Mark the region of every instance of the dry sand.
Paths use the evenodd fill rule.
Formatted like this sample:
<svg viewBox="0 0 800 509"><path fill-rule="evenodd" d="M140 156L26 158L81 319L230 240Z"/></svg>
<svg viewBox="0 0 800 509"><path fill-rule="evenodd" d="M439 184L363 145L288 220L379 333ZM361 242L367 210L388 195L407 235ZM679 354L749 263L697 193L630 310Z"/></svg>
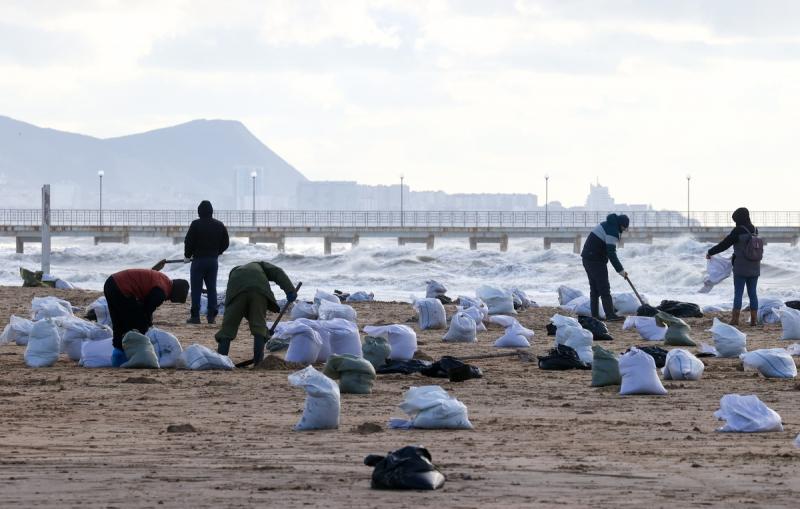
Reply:
<svg viewBox="0 0 800 509"><path fill-rule="evenodd" d="M472 361L483 369L485 378L457 383L417 376L381 375L371 396L343 395L340 430L301 433L291 431L302 411L304 392L287 385L288 371L266 370L225 372L83 369L62 358L53 368L29 369L23 364L23 347L8 345L0 348L0 507L236 507L247 506L300 507L511 507L534 506L616 507L799 507L800 453L791 443L800 430L800 391L795 380L771 380L740 370L738 360L711 359L700 382L664 382L669 395L620 397L616 388L589 388L589 371L551 372L511 357ZM361 463L368 453L384 453L408 444L424 444L449 480L438 492L389 492L369 490L370 469ZM389 417L403 417L396 407L410 385L440 384L468 406L474 431L399 431L385 429ZM729 434L714 432L720 424L712 416L723 394L755 394L783 417L785 433ZM0 287L0 323L3 327L12 313L27 315L33 295L55 294L83 306L99 295L93 292ZM156 313L156 325L176 334L185 347L195 341L213 347L214 325L186 326L187 305L164 304ZM502 334L498 327L479 334L478 344L457 345L441 343L442 331L419 332L420 349L432 356L495 353L492 342ZM360 325L409 321L415 313L404 303L356 303ZM519 321L536 331L533 352L543 354L551 343L544 328L554 309L541 308L522 312ZM780 346L780 325L745 328L750 349ZM609 325L615 341L603 345L617 352L643 341L617 323ZM230 354L235 361L250 358L252 343L243 326ZM708 341L712 317L689 319L695 339Z"/></svg>

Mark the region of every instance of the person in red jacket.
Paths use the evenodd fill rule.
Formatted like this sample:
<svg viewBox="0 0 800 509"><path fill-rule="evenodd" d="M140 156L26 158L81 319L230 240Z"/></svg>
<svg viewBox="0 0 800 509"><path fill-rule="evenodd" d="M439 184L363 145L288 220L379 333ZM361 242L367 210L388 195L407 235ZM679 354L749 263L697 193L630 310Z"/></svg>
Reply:
<svg viewBox="0 0 800 509"><path fill-rule="evenodd" d="M122 338L128 331L137 330L143 334L152 326L152 316L155 309L168 299L172 302L185 303L189 290L189 283L182 279L171 280L161 272L149 269L127 269L111 275L104 284L104 291L112 324L114 352L112 358L112 365L116 367L127 361L122 346Z"/></svg>

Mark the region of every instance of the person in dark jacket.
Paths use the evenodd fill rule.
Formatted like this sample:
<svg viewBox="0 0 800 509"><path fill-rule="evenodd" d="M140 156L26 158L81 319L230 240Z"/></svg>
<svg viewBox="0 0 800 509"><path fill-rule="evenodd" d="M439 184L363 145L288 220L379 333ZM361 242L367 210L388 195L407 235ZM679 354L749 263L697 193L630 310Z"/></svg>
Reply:
<svg viewBox="0 0 800 509"><path fill-rule="evenodd" d="M613 214L607 216L606 220L597 225L588 236L584 244L581 254L583 264L589 281L590 291L590 303L592 317L600 320L598 299L601 301L607 321L618 321L624 319L620 316L616 315L611 294L607 266L609 260L619 275L627 279L628 275L618 258L616 250L622 232L627 230L630 222L628 216Z"/></svg>
<svg viewBox="0 0 800 509"><path fill-rule="evenodd" d="M229 236L226 228L222 222L213 218L213 205L207 200L203 200L198 207L198 218L192 222L184 240L184 261L191 259L190 279L191 283L191 303L190 316L186 323L200 324L199 312L203 282L207 290L207 317L208 323L213 324L218 313L216 284L218 269L218 258L229 246Z"/></svg>
<svg viewBox="0 0 800 509"><path fill-rule="evenodd" d="M282 269L265 261L254 261L241 266L234 267L229 274L225 299L225 311L221 328L214 337L218 343L218 353L228 355L231 341L236 337L241 320L246 317L251 332L254 338L254 366L258 366L264 358L264 348L268 339L268 332L266 326L266 311L279 312L280 310L270 286L270 281L275 282L285 292L288 302L293 302L297 297L293 284Z"/></svg>
<svg viewBox="0 0 800 509"><path fill-rule="evenodd" d="M117 367L127 361L122 345L122 338L128 331L137 330L143 334L152 326L154 310L168 299L172 302L185 303L189 289L189 283L182 279L171 280L161 272L149 269L129 269L115 273L108 277L104 285L104 293L107 303L113 331L113 343L112 365Z"/></svg>
<svg viewBox="0 0 800 509"><path fill-rule="evenodd" d="M750 325L754 327L757 323L758 302L757 291L757 282L760 275L760 261L750 260L745 255L745 248L752 235L757 235L758 231L751 221L748 208L741 207L735 210L732 215L735 226L731 231L721 242L709 249L706 255L707 259L732 247L734 251L732 258L734 290L734 296L732 313L730 325L739 325L744 289L747 288L750 310Z"/></svg>

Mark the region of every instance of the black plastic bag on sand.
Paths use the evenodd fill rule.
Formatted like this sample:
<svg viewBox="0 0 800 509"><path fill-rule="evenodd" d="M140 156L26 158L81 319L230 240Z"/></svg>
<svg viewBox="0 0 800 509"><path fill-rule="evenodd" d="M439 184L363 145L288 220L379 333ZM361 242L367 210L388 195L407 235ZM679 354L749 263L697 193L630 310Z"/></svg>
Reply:
<svg viewBox="0 0 800 509"><path fill-rule="evenodd" d="M445 295L436 295L435 298L439 300L442 304L452 304L453 300L449 297Z"/></svg>
<svg viewBox="0 0 800 509"><path fill-rule="evenodd" d="M374 467L371 484L372 489L400 489L423 490L434 490L443 486L445 482L445 477L432 462L431 454L422 446L406 446L390 453L386 456L374 455L368 455L364 460L365 465Z"/></svg>
<svg viewBox="0 0 800 509"><path fill-rule="evenodd" d="M433 363L430 367L420 370L420 373L426 376L438 378L447 378L451 381L456 382L476 378L482 378L483 374L480 368L465 363L459 359L451 356L443 356L440 360Z"/></svg>
<svg viewBox="0 0 800 509"><path fill-rule="evenodd" d="M800 310L800 301L796 300L792 300L794 301L788 301L784 303L787 307L795 309Z"/></svg>
<svg viewBox="0 0 800 509"><path fill-rule="evenodd" d="M583 328L592 332L594 341L611 341L615 338L611 336L605 323L592 317L579 316L578 321Z"/></svg>
<svg viewBox="0 0 800 509"><path fill-rule="evenodd" d="M550 350L546 356L538 356L538 365L540 369L547 370L559 370L580 369L587 370L591 369L591 365L581 361L574 349L565 345L560 345Z"/></svg>
<svg viewBox="0 0 800 509"><path fill-rule="evenodd" d="M548 323L546 326L547 334L549 336L555 336L556 334L557 329L556 325L552 323Z"/></svg>
<svg viewBox="0 0 800 509"><path fill-rule="evenodd" d="M662 348L657 346L645 345L638 345L637 348L642 351L650 355L654 360L657 368L661 368L665 366L666 358L668 351ZM631 350L629 348L626 353Z"/></svg>
<svg viewBox="0 0 800 509"><path fill-rule="evenodd" d="M393 360L389 359L386 364L376 369L376 374L411 374L416 373L431 367L432 363L429 361L415 359L407 360Z"/></svg>
<svg viewBox="0 0 800 509"><path fill-rule="evenodd" d="M658 309L648 304L645 304L637 308L636 316L641 316L654 317L658 313Z"/></svg>
<svg viewBox="0 0 800 509"><path fill-rule="evenodd" d="M662 300L661 304L657 308L658 310L663 311L677 318L701 318L704 316L699 306L695 303L691 303L667 300Z"/></svg>

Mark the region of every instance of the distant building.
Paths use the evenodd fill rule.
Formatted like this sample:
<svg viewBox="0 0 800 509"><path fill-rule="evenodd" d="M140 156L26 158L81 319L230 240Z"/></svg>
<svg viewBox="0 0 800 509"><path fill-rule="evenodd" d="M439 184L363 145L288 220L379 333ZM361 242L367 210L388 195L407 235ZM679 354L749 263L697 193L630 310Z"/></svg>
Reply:
<svg viewBox="0 0 800 509"><path fill-rule="evenodd" d="M573 210L604 211L643 211L652 210L651 205L639 204L617 204L611 195L607 186L602 186L599 181L595 184L590 184L590 191L585 203L585 207L573 207L569 209Z"/></svg>

